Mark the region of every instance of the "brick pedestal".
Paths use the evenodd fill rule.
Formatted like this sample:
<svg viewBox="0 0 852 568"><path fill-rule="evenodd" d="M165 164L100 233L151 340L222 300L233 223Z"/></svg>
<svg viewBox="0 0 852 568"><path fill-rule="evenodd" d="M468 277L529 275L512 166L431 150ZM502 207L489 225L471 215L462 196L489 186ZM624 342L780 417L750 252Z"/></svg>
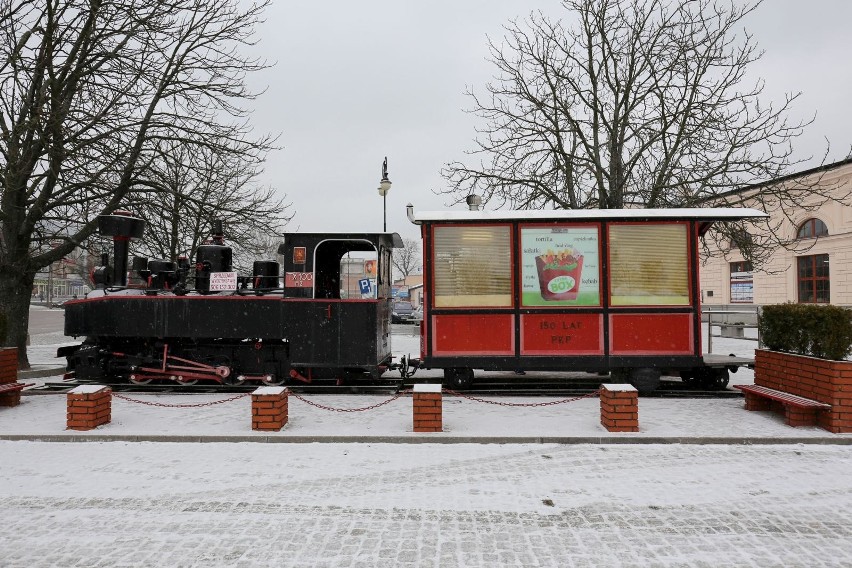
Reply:
<svg viewBox="0 0 852 568"><path fill-rule="evenodd" d="M616 384L602 384L600 392L601 423L609 432L639 432L638 417L638 391L632 385Z"/></svg>
<svg viewBox="0 0 852 568"><path fill-rule="evenodd" d="M0 348L0 386L5 385L12 384L17 382L17 348ZM20 390L6 392L0 395L0 406L17 406L20 402L21 395Z"/></svg>
<svg viewBox="0 0 852 568"><path fill-rule="evenodd" d="M772 409L772 401L768 399L749 392L744 392L745 406L746 410L753 411L767 411Z"/></svg>
<svg viewBox="0 0 852 568"><path fill-rule="evenodd" d="M796 427L803 426L817 425L819 410L811 408L803 409L788 405L782 409L785 417L785 423L790 426Z"/></svg>
<svg viewBox="0 0 852 568"><path fill-rule="evenodd" d="M260 387L252 393L252 429L262 431L279 431L288 423L288 392L286 387Z"/></svg>
<svg viewBox="0 0 852 568"><path fill-rule="evenodd" d="M15 382L17 381L17 348L11 347L0 348L0 384L5 384Z"/></svg>
<svg viewBox="0 0 852 568"><path fill-rule="evenodd" d="M441 385L429 384L416 384L413 388L413 424L414 432L442 432L442 402Z"/></svg>
<svg viewBox="0 0 852 568"><path fill-rule="evenodd" d="M84 385L75 388L67 393L67 428L73 430L86 431L111 422L111 407L112 391L109 387L98 385Z"/></svg>
<svg viewBox="0 0 852 568"><path fill-rule="evenodd" d="M13 384L18 382L18 347L4 347L0 349L0 386ZM0 395L0 406L18 406L21 402L21 390L7 391Z"/></svg>

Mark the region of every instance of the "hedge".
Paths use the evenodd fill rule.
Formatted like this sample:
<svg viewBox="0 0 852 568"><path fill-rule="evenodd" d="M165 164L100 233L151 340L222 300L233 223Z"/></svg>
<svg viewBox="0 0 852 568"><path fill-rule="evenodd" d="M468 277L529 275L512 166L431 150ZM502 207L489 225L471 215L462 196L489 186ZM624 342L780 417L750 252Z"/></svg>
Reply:
<svg viewBox="0 0 852 568"><path fill-rule="evenodd" d="M763 306L759 324L761 342L770 350L781 351L833 360L844 360L852 351L852 313L845 308L829 305L801 304L786 303L786 304Z"/></svg>

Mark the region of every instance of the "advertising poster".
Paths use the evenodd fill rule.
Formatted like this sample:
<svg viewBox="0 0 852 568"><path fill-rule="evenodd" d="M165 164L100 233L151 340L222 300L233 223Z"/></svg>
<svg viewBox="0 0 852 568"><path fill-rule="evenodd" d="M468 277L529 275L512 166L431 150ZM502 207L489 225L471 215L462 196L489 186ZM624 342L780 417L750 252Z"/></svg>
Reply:
<svg viewBox="0 0 852 568"><path fill-rule="evenodd" d="M597 226L569 227L521 227L522 306L600 306L600 294L599 230Z"/></svg>

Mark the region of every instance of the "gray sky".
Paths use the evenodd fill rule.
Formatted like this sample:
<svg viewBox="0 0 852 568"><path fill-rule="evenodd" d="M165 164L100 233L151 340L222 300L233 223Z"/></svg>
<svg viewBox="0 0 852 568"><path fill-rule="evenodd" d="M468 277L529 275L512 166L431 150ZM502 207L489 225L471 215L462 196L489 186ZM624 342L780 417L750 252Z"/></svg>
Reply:
<svg viewBox="0 0 852 568"><path fill-rule="evenodd" d="M487 60L486 35L499 40L505 22L538 9L552 15L565 15L557 0L431 0L427 2L372 0L349 2L276 0L268 10L265 24L258 31L258 50L277 65L250 78L251 84L268 88L255 103L253 121L259 131L281 133L280 150L270 154L262 182L286 193L296 215L289 230L318 231L380 231L382 227L382 200L377 191L382 161L386 155L392 188L387 198L387 229L414 238L419 232L405 217L405 205L410 202L419 210L445 209L446 198L431 192L445 183L438 173L444 163L463 158L463 151L473 148L475 117L463 112L471 103L463 94L467 85L481 91L495 70ZM847 30L852 17L852 3L845 0L768 0L746 24L765 54L751 71L766 80L765 101L782 100L784 92L803 91L794 108L794 117L807 117L816 112L816 121L796 144L799 156L821 155L827 137L831 143L830 161L845 157L852 142L850 103L852 88L852 37Z"/></svg>

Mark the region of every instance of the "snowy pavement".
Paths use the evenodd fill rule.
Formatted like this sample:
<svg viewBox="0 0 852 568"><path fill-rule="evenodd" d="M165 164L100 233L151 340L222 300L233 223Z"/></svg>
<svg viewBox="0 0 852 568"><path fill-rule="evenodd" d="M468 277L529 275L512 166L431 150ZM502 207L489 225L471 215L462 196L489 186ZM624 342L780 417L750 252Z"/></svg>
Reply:
<svg viewBox="0 0 852 568"><path fill-rule="evenodd" d="M252 432L248 398L208 406L155 406L114 398L111 422L89 433L66 431L63 395L24 396L20 407L0 409L0 461L0 563L1 567L94 566L419 566L852 566L852 435L835 435L815 427L790 428L772 413L744 411L742 399L639 399L639 433L609 434L600 424L596 398L548 406L505 407L456 397L444 397L444 433L414 434L410 398L404 397L367 412L334 412L291 398L289 424L279 433ZM389 396L303 395L306 400L337 408L369 407ZM170 395L132 395L132 400L167 405L201 404L227 399L228 395ZM748 356L755 342L714 339L714 352ZM40 364L55 352L54 342L34 344L31 359ZM507 401L532 404L559 399L531 396ZM754 375L745 369L731 378L750 383ZM171 442L126 441L152 435ZM394 349L408 350L405 338Z"/></svg>
<svg viewBox="0 0 852 568"><path fill-rule="evenodd" d="M852 460L849 446L559 445L262 444L72 443L0 442L3 482L0 486L0 565L5 567L78 566L301 566L322 567L361 566L708 566L849 566L852 562L852 504L849 472Z"/></svg>

